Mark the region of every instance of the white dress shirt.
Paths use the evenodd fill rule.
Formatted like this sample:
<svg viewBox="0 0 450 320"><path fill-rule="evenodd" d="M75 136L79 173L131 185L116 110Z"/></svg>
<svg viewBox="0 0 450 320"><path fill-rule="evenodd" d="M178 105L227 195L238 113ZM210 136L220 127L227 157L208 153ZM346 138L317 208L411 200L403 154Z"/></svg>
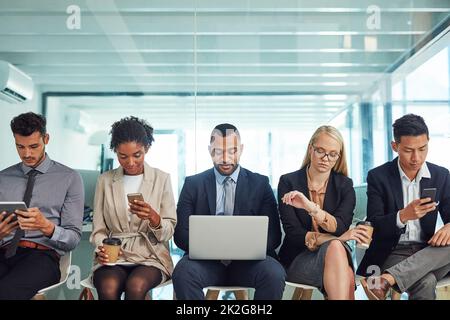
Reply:
<svg viewBox="0 0 450 320"><path fill-rule="evenodd" d="M420 198L420 182L422 178L431 178L431 174L425 161L417 174L415 179L411 181L406 175L402 169L398 161L398 167L402 184L403 200L404 204L404 208L410 203L415 200ZM402 234L400 238L399 243L421 243L425 242L422 230L419 219L413 220L408 220L404 225L400 219L400 210L397 214L397 226L400 228L404 228L406 225L406 231Z"/></svg>
<svg viewBox="0 0 450 320"><path fill-rule="evenodd" d="M143 173L139 175L124 175L123 180L124 193L125 201L128 213L128 221L130 221L132 213L128 211L129 206L128 205L128 201L127 194L132 193L138 193L144 177Z"/></svg>

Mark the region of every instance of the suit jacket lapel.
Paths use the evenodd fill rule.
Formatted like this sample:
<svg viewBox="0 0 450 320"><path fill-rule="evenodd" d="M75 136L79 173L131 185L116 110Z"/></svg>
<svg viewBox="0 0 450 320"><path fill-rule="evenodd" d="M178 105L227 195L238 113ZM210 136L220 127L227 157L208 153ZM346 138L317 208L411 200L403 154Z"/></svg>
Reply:
<svg viewBox="0 0 450 320"><path fill-rule="evenodd" d="M299 185L297 186L297 190L301 192L310 200L310 196L308 186L307 171L306 173L307 168L305 167L299 171Z"/></svg>
<svg viewBox="0 0 450 320"><path fill-rule="evenodd" d="M328 212L334 212L335 207L331 207L336 203L337 203L336 199L337 191L336 193L335 182L334 173L335 172L331 171L327 185L326 191L324 199L323 209Z"/></svg>
<svg viewBox="0 0 450 320"><path fill-rule="evenodd" d="M311 201L308 186L307 171L306 173L307 167L300 169L299 172L299 183L297 186L296 190L300 191L301 192ZM305 210L301 209L296 209L296 211L299 210L303 212L304 214L300 216L300 220L301 218L305 224L307 230L311 230L312 228L312 219Z"/></svg>
<svg viewBox="0 0 450 320"><path fill-rule="evenodd" d="M205 179L205 183L204 186L205 190L204 191L207 196L209 209L210 211L210 215L215 215L216 213L216 193L217 195L216 186L216 182L213 168L207 172L207 179Z"/></svg>
<svg viewBox="0 0 450 320"><path fill-rule="evenodd" d="M388 178L392 187L391 189L394 195L396 205L397 209L401 209L404 207L403 200L403 191L401 179L400 174L398 167L398 158L396 158L391 162L390 167L391 174Z"/></svg>
<svg viewBox="0 0 450 320"><path fill-rule="evenodd" d="M116 215L123 232L129 232L129 224L127 214L127 204L125 204L125 200L123 184L123 169L124 168L120 167L115 170L115 173L113 179L112 188Z"/></svg>
<svg viewBox="0 0 450 320"><path fill-rule="evenodd" d="M236 187L235 194L235 198L233 214L235 215L246 214L250 214L248 209L245 205L252 199L249 199L249 188L251 187L249 184L247 170L241 167L240 170Z"/></svg>

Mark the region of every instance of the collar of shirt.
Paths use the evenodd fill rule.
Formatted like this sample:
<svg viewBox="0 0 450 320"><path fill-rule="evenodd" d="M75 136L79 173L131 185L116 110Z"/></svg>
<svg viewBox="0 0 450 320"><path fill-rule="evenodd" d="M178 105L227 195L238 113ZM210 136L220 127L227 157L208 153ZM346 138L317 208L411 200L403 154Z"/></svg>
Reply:
<svg viewBox="0 0 450 320"><path fill-rule="evenodd" d="M52 162L52 161L46 152L45 157L45 159L35 168L29 167L22 163L21 166L21 168L25 175L27 175L29 171L33 170L33 169L38 171L42 174L46 173L50 167Z"/></svg>
<svg viewBox="0 0 450 320"><path fill-rule="evenodd" d="M431 174L427 165L426 162L424 162L416 176L416 178L412 181L409 179L402 169L400 165L399 158L398 161L398 169L402 180L406 179L409 182L419 183L422 178L431 178Z"/></svg>
<svg viewBox="0 0 450 320"><path fill-rule="evenodd" d="M222 185L224 181L227 176L221 175L214 167L214 171L216 182L220 185ZM236 169L230 176L237 185L237 182L240 170L240 165L238 165L238 167Z"/></svg>

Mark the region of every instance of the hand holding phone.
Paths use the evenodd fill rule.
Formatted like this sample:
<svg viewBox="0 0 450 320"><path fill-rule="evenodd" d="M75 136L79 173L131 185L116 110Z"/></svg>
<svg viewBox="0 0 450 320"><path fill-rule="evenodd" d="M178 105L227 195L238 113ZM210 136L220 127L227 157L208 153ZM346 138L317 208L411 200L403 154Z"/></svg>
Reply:
<svg viewBox="0 0 450 320"><path fill-rule="evenodd" d="M152 227L156 227L160 225L160 217L158 213L152 208L150 204L146 203L141 193L132 193L126 195L130 204L130 212L137 215L141 219L145 220L149 220ZM143 202L143 204L139 204L134 202L134 200L139 200Z"/></svg>
<svg viewBox="0 0 450 320"><path fill-rule="evenodd" d="M140 193L129 193L128 195L127 193L128 202L134 204L134 200L144 201L143 195Z"/></svg>
<svg viewBox="0 0 450 320"><path fill-rule="evenodd" d="M402 223L406 223L406 221L420 219L428 213L434 211L439 203L435 203L436 197L436 188L426 188L422 190L420 198L412 201L406 207L399 211L400 213L400 220ZM427 201L424 199L431 199L431 201Z"/></svg>
<svg viewBox="0 0 450 320"><path fill-rule="evenodd" d="M431 198L431 201L427 203L435 202L436 200L436 195L437 189L435 188L425 188L423 189L422 189L420 198L422 199L427 198Z"/></svg>

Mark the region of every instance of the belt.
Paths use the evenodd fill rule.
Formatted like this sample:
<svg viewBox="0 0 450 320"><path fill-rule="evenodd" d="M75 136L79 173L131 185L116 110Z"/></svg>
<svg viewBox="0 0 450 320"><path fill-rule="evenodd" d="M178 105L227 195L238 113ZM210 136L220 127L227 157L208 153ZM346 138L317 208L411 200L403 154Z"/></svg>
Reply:
<svg viewBox="0 0 450 320"><path fill-rule="evenodd" d="M29 248L41 250L53 250L53 249L44 245L43 245L33 242L25 240L21 240L20 242L19 240L18 247L27 248Z"/></svg>

